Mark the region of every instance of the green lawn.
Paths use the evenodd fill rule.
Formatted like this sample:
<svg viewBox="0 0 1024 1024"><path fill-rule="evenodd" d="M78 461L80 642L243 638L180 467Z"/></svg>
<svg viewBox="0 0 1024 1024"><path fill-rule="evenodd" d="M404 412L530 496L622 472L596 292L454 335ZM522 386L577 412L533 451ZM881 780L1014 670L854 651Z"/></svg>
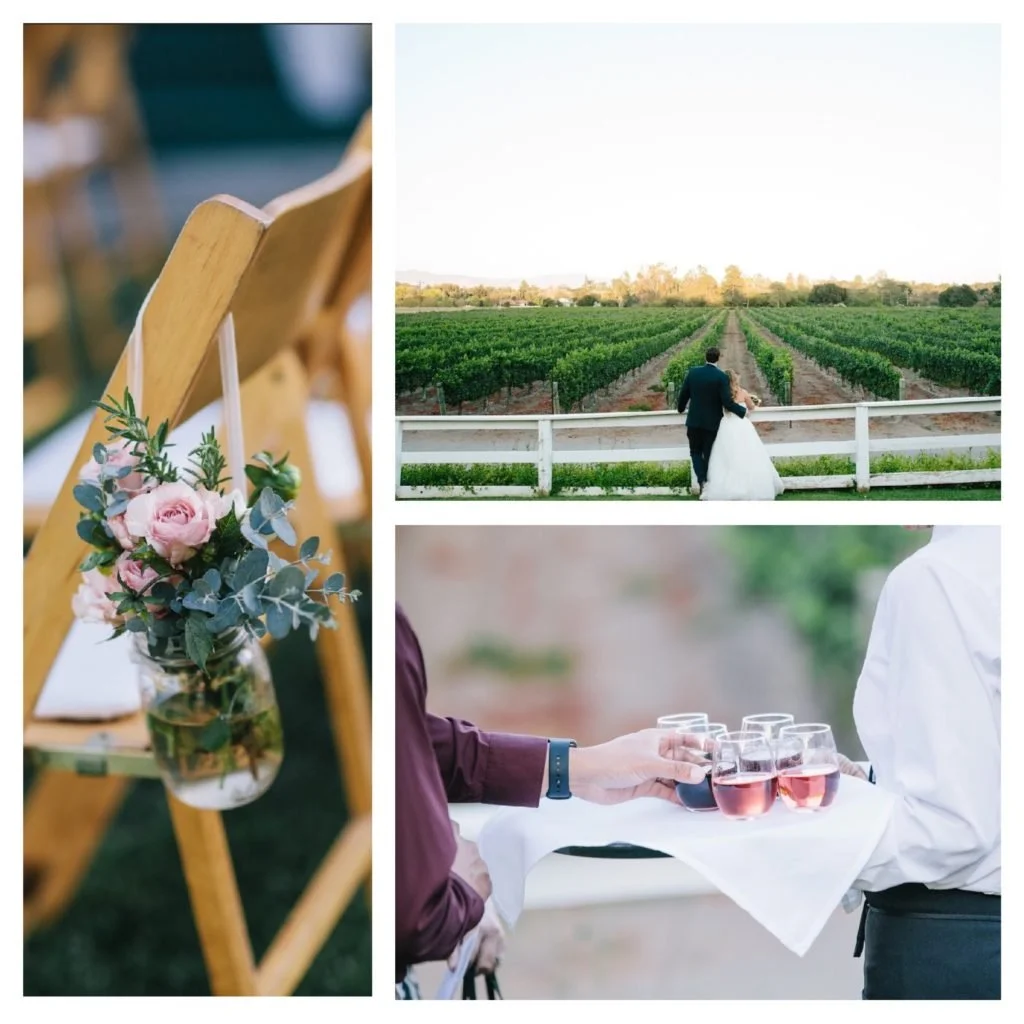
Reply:
<svg viewBox="0 0 1024 1024"><path fill-rule="evenodd" d="M208 995L206 975L193 924L162 785L158 781L140 780L135 784L74 901L59 921L29 938L24 945L24 994L30 995ZM285 725L286 757L281 771L271 790L255 804L224 814L255 954L261 956L347 818L313 647L304 636L294 635L271 650L271 661ZM304 995L369 995L371 990L370 918L362 895L358 896L339 923L297 991ZM367 579L353 581L364 593L357 606L365 645L369 645L370 597Z"/></svg>

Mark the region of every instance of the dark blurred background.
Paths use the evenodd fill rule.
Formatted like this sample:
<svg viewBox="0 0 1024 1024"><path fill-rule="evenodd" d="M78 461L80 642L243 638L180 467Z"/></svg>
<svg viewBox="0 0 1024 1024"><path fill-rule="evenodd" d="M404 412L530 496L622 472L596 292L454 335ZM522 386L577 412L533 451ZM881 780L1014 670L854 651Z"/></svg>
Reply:
<svg viewBox="0 0 1024 1024"><path fill-rule="evenodd" d="M325 174L337 164L354 129L370 105L370 26L280 25L25 25L24 260L25 264L24 395L26 509L34 499L41 515L75 455L88 413L123 348L138 309L192 207L213 195L227 192L256 206ZM195 995L209 992L162 786L156 781L136 781L73 902L59 920L25 938L24 992L30 995ZM306 638L293 636L269 652L285 726L286 759L278 779L264 799L224 815L256 956L262 954L348 817L314 652ZM302 983L298 994L370 995L370 919L363 895L352 903ZM366 567L351 579L364 596L357 606L366 651L370 651L370 581Z"/></svg>
<svg viewBox="0 0 1024 1024"><path fill-rule="evenodd" d="M329 171L339 161L346 144L370 103L370 27L365 25L26 25L24 86L25 314L24 359L26 448L85 407L107 380L142 301L192 207L215 194L227 193L258 206Z"/></svg>

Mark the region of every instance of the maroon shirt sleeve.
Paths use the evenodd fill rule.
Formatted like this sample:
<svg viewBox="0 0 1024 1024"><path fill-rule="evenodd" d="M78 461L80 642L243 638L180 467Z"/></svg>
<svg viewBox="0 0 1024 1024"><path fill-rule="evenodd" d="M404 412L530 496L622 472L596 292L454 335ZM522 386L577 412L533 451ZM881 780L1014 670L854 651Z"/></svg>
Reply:
<svg viewBox="0 0 1024 1024"><path fill-rule="evenodd" d="M409 964L447 958L463 936L478 923L484 911L481 897L450 869L457 849L448 812L448 802L483 800L527 806L538 805L548 742L541 738L482 733L467 723L428 715L426 708L426 678L422 654L414 632L402 610L396 607L396 972L400 978Z"/></svg>

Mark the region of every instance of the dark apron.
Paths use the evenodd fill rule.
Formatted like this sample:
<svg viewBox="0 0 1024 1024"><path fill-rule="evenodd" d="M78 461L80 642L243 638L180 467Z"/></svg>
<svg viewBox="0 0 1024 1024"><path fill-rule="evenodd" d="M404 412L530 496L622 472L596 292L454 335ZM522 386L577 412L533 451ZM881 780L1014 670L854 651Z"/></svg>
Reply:
<svg viewBox="0 0 1024 1024"><path fill-rule="evenodd" d="M921 884L905 884L880 892L866 893L854 957L864 954L864 976L863 999L989 1000L1001 998L1001 896L957 890L932 890Z"/></svg>

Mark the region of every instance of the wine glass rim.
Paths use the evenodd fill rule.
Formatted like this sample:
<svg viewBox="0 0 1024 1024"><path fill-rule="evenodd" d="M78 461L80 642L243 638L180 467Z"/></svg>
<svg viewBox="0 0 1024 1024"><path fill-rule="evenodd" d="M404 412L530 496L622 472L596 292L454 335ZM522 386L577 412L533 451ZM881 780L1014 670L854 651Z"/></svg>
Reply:
<svg viewBox="0 0 1024 1024"><path fill-rule="evenodd" d="M827 723L793 723L793 724L785 726L780 730L780 738L783 734L790 735L813 735L827 732L831 732L831 726Z"/></svg>
<svg viewBox="0 0 1024 1024"><path fill-rule="evenodd" d="M662 722L671 723L691 721L699 721L708 722L708 717L707 713L677 713L658 716L657 721L660 725Z"/></svg>
<svg viewBox="0 0 1024 1024"><path fill-rule="evenodd" d="M771 742L771 738L761 730L734 730L734 731L723 733L717 737L719 742L740 742L757 740L766 743Z"/></svg>
<svg viewBox="0 0 1024 1024"><path fill-rule="evenodd" d="M703 721L695 721L679 726L675 731L679 734L686 734L694 731L695 729L702 732L707 732L726 733L728 730L724 723L714 723Z"/></svg>
<svg viewBox="0 0 1024 1024"><path fill-rule="evenodd" d="M743 722L754 721L758 722L769 721L787 721L792 724L795 720L794 716L789 713L758 713L760 714L745 715L742 720Z"/></svg>

